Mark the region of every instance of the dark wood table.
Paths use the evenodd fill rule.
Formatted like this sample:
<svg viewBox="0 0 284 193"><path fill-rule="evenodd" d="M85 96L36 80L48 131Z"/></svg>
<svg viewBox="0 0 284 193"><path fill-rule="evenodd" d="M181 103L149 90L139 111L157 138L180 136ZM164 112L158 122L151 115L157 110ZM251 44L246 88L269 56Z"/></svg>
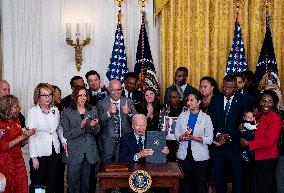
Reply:
<svg viewBox="0 0 284 193"><path fill-rule="evenodd" d="M150 175L152 179L152 183L151 187L163 187L170 188L170 193L178 193L179 185L179 178L184 177L178 166L176 162L170 162L162 164L142 163L120 163L122 164L117 163L101 165L98 173L97 177L99 184L99 192L104 193L108 188L112 188L129 187L129 177L131 173L137 170L143 170L147 171ZM128 167L128 171L106 171L106 168L111 168L113 164L116 169L120 167L124 168Z"/></svg>

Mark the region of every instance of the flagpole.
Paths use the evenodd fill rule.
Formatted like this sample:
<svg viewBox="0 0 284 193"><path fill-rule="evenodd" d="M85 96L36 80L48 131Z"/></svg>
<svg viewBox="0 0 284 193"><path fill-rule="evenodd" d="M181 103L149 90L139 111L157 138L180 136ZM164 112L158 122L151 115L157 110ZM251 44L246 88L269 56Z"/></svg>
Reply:
<svg viewBox="0 0 284 193"><path fill-rule="evenodd" d="M236 22L238 23L239 12L240 4L239 0L236 0ZM239 49L238 41L236 41L236 55L238 55ZM236 59L236 65L235 68L237 72L239 67L238 62L238 56Z"/></svg>
<svg viewBox="0 0 284 193"><path fill-rule="evenodd" d="M267 0L265 2L266 14L266 18L265 16L266 20L266 32L269 27L270 30L270 25L269 21L270 23L269 18L269 1ZM265 68L265 74L269 73L268 72L268 58L266 58L265 66L266 70ZM268 79L266 79L265 82L265 84L268 84Z"/></svg>
<svg viewBox="0 0 284 193"><path fill-rule="evenodd" d="M122 3L125 3L125 0L115 0L115 3L119 4L118 5L118 20L121 24L122 12L121 14L121 9Z"/></svg>
<svg viewBox="0 0 284 193"><path fill-rule="evenodd" d="M142 58L144 58L144 46L145 42L144 38L145 28L145 6L148 0L138 0L138 1L141 6L142 20L142 22L141 27L142 25L144 29L142 31ZM140 87L142 91L146 89L144 89L145 83L145 73L144 62L142 59L141 69L140 78L141 76L140 81Z"/></svg>
<svg viewBox="0 0 284 193"><path fill-rule="evenodd" d="M240 8L239 0L236 0L236 20L238 20L239 14L239 6Z"/></svg>

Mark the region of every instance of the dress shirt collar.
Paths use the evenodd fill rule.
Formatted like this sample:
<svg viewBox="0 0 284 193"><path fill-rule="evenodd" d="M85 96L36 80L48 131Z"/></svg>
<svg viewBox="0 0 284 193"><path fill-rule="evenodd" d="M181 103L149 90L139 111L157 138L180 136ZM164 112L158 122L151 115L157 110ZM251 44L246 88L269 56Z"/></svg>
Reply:
<svg viewBox="0 0 284 193"><path fill-rule="evenodd" d="M132 98L132 92L127 91L127 89L124 89L125 97L129 97L128 96L130 92L130 98Z"/></svg>
<svg viewBox="0 0 284 193"><path fill-rule="evenodd" d="M145 138L145 134L144 136L140 136L134 132L134 134L138 145L139 138L141 137L142 138L142 142L144 145Z"/></svg>
<svg viewBox="0 0 284 193"><path fill-rule="evenodd" d="M181 88L183 92L184 92L187 86L187 83L183 85L182 84Z"/></svg>
<svg viewBox="0 0 284 193"><path fill-rule="evenodd" d="M114 103L119 105L120 103L120 99L117 101L115 101L110 98L111 103Z"/></svg>
<svg viewBox="0 0 284 193"><path fill-rule="evenodd" d="M91 90L92 96L97 95L100 93L101 93L101 89L100 87L97 91Z"/></svg>

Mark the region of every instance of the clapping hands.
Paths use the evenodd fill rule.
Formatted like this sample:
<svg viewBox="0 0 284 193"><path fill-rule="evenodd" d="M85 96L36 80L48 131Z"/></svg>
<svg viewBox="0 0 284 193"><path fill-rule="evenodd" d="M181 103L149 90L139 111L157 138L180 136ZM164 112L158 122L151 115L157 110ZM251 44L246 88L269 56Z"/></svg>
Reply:
<svg viewBox="0 0 284 193"><path fill-rule="evenodd" d="M87 121L87 119L91 119L90 125L91 127L95 127L93 126L96 125L98 123L98 119L95 118L93 119L92 120L89 115L83 119L81 123L81 128L82 128L86 125Z"/></svg>
<svg viewBox="0 0 284 193"><path fill-rule="evenodd" d="M23 129L23 134L22 134L24 138L24 139L28 138L33 135L35 134L36 130L36 128L30 128L32 129L28 128L27 129Z"/></svg>
<svg viewBox="0 0 284 193"><path fill-rule="evenodd" d="M216 146L220 146L224 144L227 140L231 141L230 135L228 134L218 134L216 137L216 141L213 141L213 142Z"/></svg>

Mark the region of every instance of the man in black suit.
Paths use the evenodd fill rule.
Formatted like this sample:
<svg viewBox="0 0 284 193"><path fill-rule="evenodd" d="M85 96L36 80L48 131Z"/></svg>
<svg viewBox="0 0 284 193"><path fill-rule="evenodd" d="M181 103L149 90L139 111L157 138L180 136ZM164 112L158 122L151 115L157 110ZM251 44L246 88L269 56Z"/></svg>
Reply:
<svg viewBox="0 0 284 193"><path fill-rule="evenodd" d="M135 107L138 110L143 99L143 93L137 89L137 83L139 79L139 76L134 72L129 72L124 75L125 84L124 89L122 93L122 97L123 96L127 97L133 100Z"/></svg>
<svg viewBox="0 0 284 193"><path fill-rule="evenodd" d="M237 91L241 93L245 99L246 98L249 101L250 107L253 107L251 108L255 107L256 103L255 102L255 98L253 98L258 96L252 96L245 91L244 92L245 82L244 75L241 73L237 73L235 74L237 81Z"/></svg>
<svg viewBox="0 0 284 193"><path fill-rule="evenodd" d="M101 87L101 83L100 76L97 71L91 70L87 72L85 76L88 84L89 90L88 88L89 102L92 106L96 106L99 101L102 100L108 96L108 91L106 87Z"/></svg>
<svg viewBox="0 0 284 193"><path fill-rule="evenodd" d="M167 104L169 97L171 88L172 89L174 89L178 91L181 97L181 99L185 104L185 101L187 97L189 94L190 93L197 91L196 89L187 83L188 73L188 69L185 67L180 67L176 70L175 75L175 83L166 89L164 97L164 104Z"/></svg>
<svg viewBox="0 0 284 193"><path fill-rule="evenodd" d="M146 132L147 122L147 117L143 114L137 114L133 116L132 123L133 130L131 133L127 134L123 137L122 138L121 145L119 151L119 162L131 163L132 162L145 162L147 156L151 156L154 153L152 149L145 149ZM154 193L163 193L167 192L167 190L163 188L155 188L157 189L153 189ZM130 189L125 188L120 191L123 193L131 193ZM168 155L169 151L168 147L163 147L165 148L161 151L164 153Z"/></svg>
<svg viewBox="0 0 284 193"><path fill-rule="evenodd" d="M232 169L232 177L233 193L241 193L241 156L240 133L239 126L241 121L241 117L244 111L251 110L249 103L247 99L243 97L242 93L237 92L237 83L235 75L226 75L223 80L222 87L222 94L214 96L211 100L212 101L209 107L208 114L210 115L214 128L214 142L215 146L213 150L213 178L216 190L216 193L227 193L227 186L226 174L227 164L228 163Z"/></svg>

